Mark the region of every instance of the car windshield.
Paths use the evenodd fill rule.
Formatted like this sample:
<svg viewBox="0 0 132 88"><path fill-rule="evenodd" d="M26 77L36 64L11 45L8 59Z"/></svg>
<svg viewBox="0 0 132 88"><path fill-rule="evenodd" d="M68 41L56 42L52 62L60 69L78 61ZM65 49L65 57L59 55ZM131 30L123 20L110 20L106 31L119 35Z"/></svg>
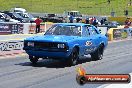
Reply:
<svg viewBox="0 0 132 88"><path fill-rule="evenodd" d="M6 18L11 19L11 17L9 15L5 14L2 15Z"/></svg>
<svg viewBox="0 0 132 88"><path fill-rule="evenodd" d="M28 14L30 18L35 18L30 14Z"/></svg>
<svg viewBox="0 0 132 88"><path fill-rule="evenodd" d="M16 18L24 18L22 17L18 14L17 13L13 13Z"/></svg>
<svg viewBox="0 0 132 88"><path fill-rule="evenodd" d="M23 14L21 13L16 13L19 15L22 17L23 17Z"/></svg>
<svg viewBox="0 0 132 88"><path fill-rule="evenodd" d="M48 29L45 34L46 35L60 35L73 36L81 36L81 26L71 25L54 25Z"/></svg>

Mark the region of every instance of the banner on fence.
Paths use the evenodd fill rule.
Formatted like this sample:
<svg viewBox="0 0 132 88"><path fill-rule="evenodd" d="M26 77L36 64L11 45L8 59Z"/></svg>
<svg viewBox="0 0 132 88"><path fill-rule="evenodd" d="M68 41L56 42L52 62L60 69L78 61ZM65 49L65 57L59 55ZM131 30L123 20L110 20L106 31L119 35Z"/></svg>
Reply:
<svg viewBox="0 0 132 88"><path fill-rule="evenodd" d="M0 34L22 34L23 32L23 24L9 23L0 23Z"/></svg>
<svg viewBox="0 0 132 88"><path fill-rule="evenodd" d="M9 34L26 34L35 33L36 28L36 24L34 23L10 23L4 22L6 23L0 23L0 34L6 34L4 35ZM52 26L54 24L51 22L44 22L46 23L42 23L40 26L40 30L41 28L40 33L45 32L48 28Z"/></svg>
<svg viewBox="0 0 132 88"><path fill-rule="evenodd" d="M23 41L17 41L13 40L15 41L6 41L8 42L3 41L3 43L1 40L0 45L0 51L5 51L18 50L22 50L23 48Z"/></svg>
<svg viewBox="0 0 132 88"><path fill-rule="evenodd" d="M0 23L0 34L11 34L10 25L8 24Z"/></svg>
<svg viewBox="0 0 132 88"><path fill-rule="evenodd" d="M128 28L124 28L122 29L117 29L113 30L113 39L116 39L114 40L118 39L122 39L127 38L132 36L132 30L131 30Z"/></svg>

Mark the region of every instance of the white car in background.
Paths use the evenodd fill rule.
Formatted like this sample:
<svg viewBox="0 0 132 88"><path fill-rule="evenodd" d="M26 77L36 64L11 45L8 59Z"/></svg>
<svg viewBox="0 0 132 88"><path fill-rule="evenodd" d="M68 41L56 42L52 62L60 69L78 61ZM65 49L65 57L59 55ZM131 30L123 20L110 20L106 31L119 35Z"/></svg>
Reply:
<svg viewBox="0 0 132 88"><path fill-rule="evenodd" d="M37 19L35 18L31 15L31 14L26 11L27 10L23 8L19 8L15 7L17 8L11 8L11 10L9 11L14 12L18 14L24 18L28 20L30 21L28 22L33 22Z"/></svg>
<svg viewBox="0 0 132 88"><path fill-rule="evenodd" d="M0 13L0 19L6 20L4 21L7 22L16 22L16 23L20 22L20 21L13 19L8 15L4 13Z"/></svg>
<svg viewBox="0 0 132 88"><path fill-rule="evenodd" d="M18 14L24 18L29 20L29 22L35 22L36 18L35 18L29 13L25 13L17 12L17 14Z"/></svg>
<svg viewBox="0 0 132 88"><path fill-rule="evenodd" d="M33 22L38 18L35 18L29 13L23 13L23 18L27 18L31 21L29 22Z"/></svg>

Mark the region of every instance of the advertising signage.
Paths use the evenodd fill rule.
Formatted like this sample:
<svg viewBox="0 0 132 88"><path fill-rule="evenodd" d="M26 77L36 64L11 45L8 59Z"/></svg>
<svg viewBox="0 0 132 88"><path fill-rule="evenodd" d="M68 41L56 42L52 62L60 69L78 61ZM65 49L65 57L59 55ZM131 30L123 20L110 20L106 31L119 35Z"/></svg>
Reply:
<svg viewBox="0 0 132 88"><path fill-rule="evenodd" d="M22 34L23 32L23 24L10 24L4 23L0 23L0 34Z"/></svg>

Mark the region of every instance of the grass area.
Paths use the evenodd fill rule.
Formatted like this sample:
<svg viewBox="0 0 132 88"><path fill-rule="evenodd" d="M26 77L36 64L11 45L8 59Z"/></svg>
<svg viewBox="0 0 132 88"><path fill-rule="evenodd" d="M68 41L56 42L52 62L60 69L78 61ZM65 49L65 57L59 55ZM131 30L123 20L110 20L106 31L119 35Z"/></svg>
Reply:
<svg viewBox="0 0 132 88"><path fill-rule="evenodd" d="M114 11L116 14L116 16L123 16L124 14L124 10L127 9L128 9L129 13L129 17L130 16L132 15L132 6L128 5L130 0L111 0L111 2L112 3L108 4L107 0L0 0L0 10L10 10L10 8L17 7L21 7L26 9L30 12L39 12L46 13L44 12L51 13L63 13L64 11L75 10L79 10L81 13L89 15L110 15L111 11Z"/></svg>

